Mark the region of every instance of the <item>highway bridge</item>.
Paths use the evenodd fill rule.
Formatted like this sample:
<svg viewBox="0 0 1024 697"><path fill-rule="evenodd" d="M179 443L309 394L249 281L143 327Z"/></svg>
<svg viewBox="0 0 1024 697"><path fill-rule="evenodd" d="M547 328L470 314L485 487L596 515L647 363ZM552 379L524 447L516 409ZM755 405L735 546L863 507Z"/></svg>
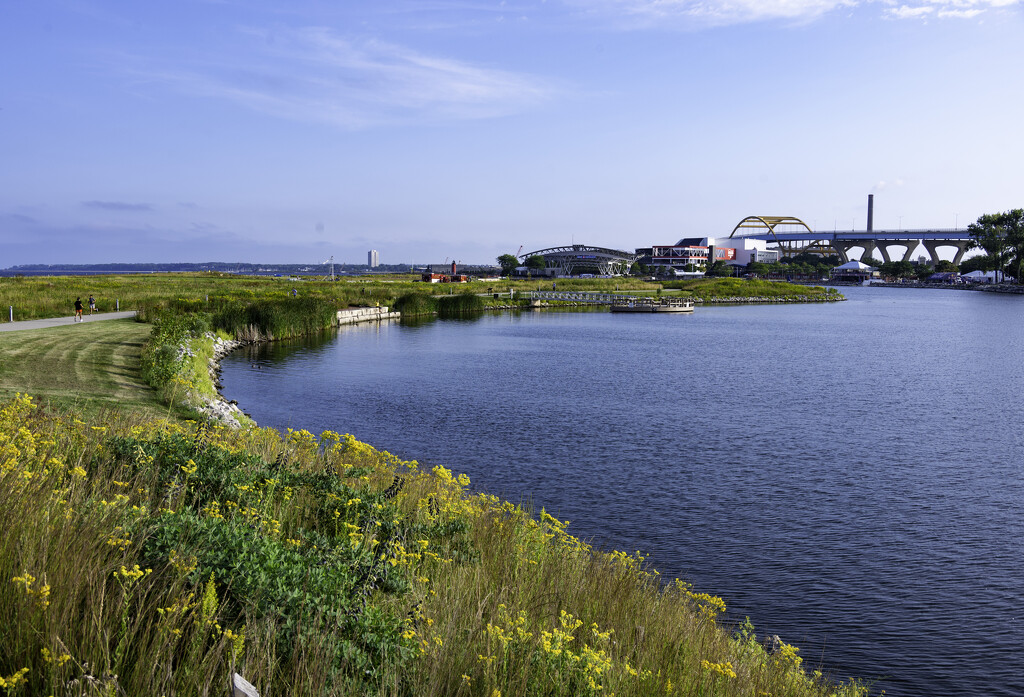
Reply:
<svg viewBox="0 0 1024 697"><path fill-rule="evenodd" d="M748 216L735 227L729 237L741 237L764 240L774 244L786 257L802 253L839 256L843 262L851 261L847 253L857 248L863 249L861 257L879 257L886 262L895 260L889 248L902 247L901 261L910 261L919 246L924 246L935 265L940 260L938 250L945 247L954 249L953 264L959 264L964 254L973 245L973 240L966 228L946 229L869 230L829 231L814 231L798 218L790 216ZM778 227L786 227L786 231L779 231Z"/></svg>

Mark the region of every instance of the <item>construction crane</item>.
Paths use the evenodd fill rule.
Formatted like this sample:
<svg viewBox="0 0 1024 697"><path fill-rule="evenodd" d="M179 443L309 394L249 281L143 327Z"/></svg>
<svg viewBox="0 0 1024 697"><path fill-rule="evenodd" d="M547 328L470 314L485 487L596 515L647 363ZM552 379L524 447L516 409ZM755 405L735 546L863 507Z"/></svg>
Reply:
<svg viewBox="0 0 1024 697"><path fill-rule="evenodd" d="M523 246L521 244L517 252L516 257L518 258L521 253Z"/></svg>
<svg viewBox="0 0 1024 697"><path fill-rule="evenodd" d="M335 281L334 270L334 259L333 254L329 259L324 261L323 264L331 263L330 271L331 281Z"/></svg>

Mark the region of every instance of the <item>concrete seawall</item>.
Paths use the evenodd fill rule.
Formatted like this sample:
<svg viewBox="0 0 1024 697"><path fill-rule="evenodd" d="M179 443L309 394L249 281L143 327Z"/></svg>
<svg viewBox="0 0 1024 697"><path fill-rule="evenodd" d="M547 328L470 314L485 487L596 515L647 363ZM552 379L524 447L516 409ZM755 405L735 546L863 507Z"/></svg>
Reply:
<svg viewBox="0 0 1024 697"><path fill-rule="evenodd" d="M372 321L378 321L394 319L398 319L401 313L396 311L389 311L388 306L377 307L353 308L337 311L338 325L344 325Z"/></svg>

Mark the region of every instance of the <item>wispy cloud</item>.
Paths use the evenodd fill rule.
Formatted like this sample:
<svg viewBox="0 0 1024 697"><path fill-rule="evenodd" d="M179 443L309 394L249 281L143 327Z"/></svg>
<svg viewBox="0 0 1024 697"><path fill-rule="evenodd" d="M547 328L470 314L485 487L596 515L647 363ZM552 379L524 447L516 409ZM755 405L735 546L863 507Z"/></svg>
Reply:
<svg viewBox="0 0 1024 697"><path fill-rule="evenodd" d="M885 0L884 4L888 6L884 12L885 16L894 19L927 19L931 18L948 19L971 19L987 13L1005 8L1012 8L1021 4L1021 0L920 0L916 2L901 4L891 0Z"/></svg>
<svg viewBox="0 0 1024 697"><path fill-rule="evenodd" d="M346 38L327 28L315 27L284 31L244 30L249 43L236 60L231 56L171 69L146 71L147 77L173 83L188 92L229 100L258 111L290 120L324 122L354 130L381 124L489 118L523 111L549 98L554 88L539 78L426 53L385 41Z"/></svg>
<svg viewBox="0 0 1024 697"><path fill-rule="evenodd" d="M809 22L835 11L880 5L883 16L894 19L951 18L973 18L993 10L1019 6L1022 0L922 0L902 4L894 0L564 0L570 4L589 7L589 11L614 15L628 22L645 25L676 22L696 26L715 26L775 20L798 22Z"/></svg>
<svg viewBox="0 0 1024 697"><path fill-rule="evenodd" d="M153 206L149 204L139 203L131 203L111 201L86 201L81 204L88 208L120 212L147 212L153 210Z"/></svg>
<svg viewBox="0 0 1024 697"><path fill-rule="evenodd" d="M839 8L856 6L858 0L565 0L569 3L587 7L590 14L601 13L616 16L629 23L639 26L679 24L696 28L703 26L718 26L772 20L783 20L803 22L810 21Z"/></svg>

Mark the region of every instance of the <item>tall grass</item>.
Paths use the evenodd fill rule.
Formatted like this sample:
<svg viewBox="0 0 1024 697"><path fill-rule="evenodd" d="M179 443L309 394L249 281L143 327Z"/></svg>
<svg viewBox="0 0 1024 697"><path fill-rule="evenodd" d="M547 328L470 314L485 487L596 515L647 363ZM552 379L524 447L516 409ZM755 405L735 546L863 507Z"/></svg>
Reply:
<svg viewBox="0 0 1024 697"><path fill-rule="evenodd" d="M394 309L402 314L403 317L407 317L433 314L437 312L438 304L438 299L435 297L426 293L418 292L407 293L397 298L393 305Z"/></svg>
<svg viewBox="0 0 1024 697"><path fill-rule="evenodd" d="M240 431L134 420L118 413L87 423L70 414L43 413L25 396L0 404L0 629L0 677L9 694L217 694L235 669L268 695L762 695L862 695L860 684L839 686L803 669L797 649L785 644L768 652L746 624L731 633L717 622L725 604L680 582L664 583L639 554L600 553L568 534L566 524L541 511L538 517L498 498L468 493L469 479L439 467L428 473L339 433Z"/></svg>
<svg viewBox="0 0 1024 697"><path fill-rule="evenodd" d="M439 297L437 301L438 311L439 318L456 318L481 313L485 307L484 299L470 292L465 292L458 294Z"/></svg>
<svg viewBox="0 0 1024 697"><path fill-rule="evenodd" d="M212 310L212 326L240 340L247 341L271 340L308 335L337 325L337 305L328 298L311 296L264 299L255 303L236 300L222 300L216 303Z"/></svg>
<svg viewBox="0 0 1024 697"><path fill-rule="evenodd" d="M338 309L354 306L390 305L401 292L415 287L412 278L405 282L368 281L357 279L332 282L321 278L309 278L298 281L282 278L240 276L213 274L146 274L111 276L40 277L0 277L0 321L9 321L9 307L13 307L14 320L22 320L48 317L71 316L75 297L81 297L84 302L91 295L95 296L98 311L136 310L143 314L154 314L161 309L174 309L191 311L212 310L221 301L251 302L290 298L294 288L300 298L314 297L330 301Z"/></svg>

